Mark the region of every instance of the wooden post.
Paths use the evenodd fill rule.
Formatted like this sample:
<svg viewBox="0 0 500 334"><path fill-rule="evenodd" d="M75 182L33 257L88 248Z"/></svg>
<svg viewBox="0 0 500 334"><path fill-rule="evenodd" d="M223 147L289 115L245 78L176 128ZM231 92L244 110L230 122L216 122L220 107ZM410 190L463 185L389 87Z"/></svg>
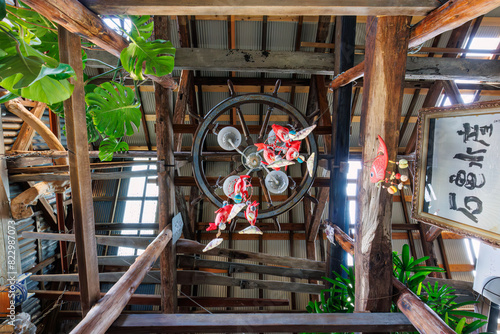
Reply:
<svg viewBox="0 0 500 334"><path fill-rule="evenodd" d="M362 162L372 161L377 155L379 144L377 134L384 139L388 150L389 160L396 160L403 93L403 88L410 21L410 17L369 17L367 23L365 76L361 125L361 142L363 146ZM393 198L385 189L376 187L370 180L370 168L366 167L362 169L358 187L358 220L356 224L356 250L355 254L356 280L356 311L384 312L389 310L391 305L392 287L390 283L392 275L391 215L392 215Z"/></svg>
<svg viewBox="0 0 500 334"><path fill-rule="evenodd" d="M74 228L81 296L81 305L84 316L100 297L100 290L98 274L96 242L94 224L94 216L87 136L87 128L81 124L86 124L86 117L84 85L80 37L71 33L61 26L59 32L59 45L61 62L68 63L75 71L77 79L73 82L75 86L72 97L64 102L64 106L66 126L68 151L72 153L69 157L69 164L74 220Z"/></svg>
<svg viewBox="0 0 500 334"><path fill-rule="evenodd" d="M398 294L393 297L401 312L405 314L419 332L424 334L428 333L453 334L455 333L436 313L425 304L403 284L399 281L391 274L390 283ZM345 251L355 256L355 252L354 241L338 227L334 225L335 233L335 239Z"/></svg>
<svg viewBox="0 0 500 334"><path fill-rule="evenodd" d="M136 260L129 269L95 306L90 310L82 321L72 330L71 334L79 334L94 333L92 334L104 333L118 317L132 296L134 292L139 286L144 278L151 268L151 263L154 263L162 251L172 238L172 231L165 227L156 238Z"/></svg>
<svg viewBox="0 0 500 334"><path fill-rule="evenodd" d="M163 229L171 223L174 214L175 198L173 166L174 164L173 147L174 141L172 123L172 115L170 110L172 95L172 91L159 85L155 84L156 120L157 153L158 167L158 176L159 194L158 198L159 228ZM175 313L177 306L176 262L175 244L170 242L160 256L162 309L162 313ZM168 17L164 16L154 16L154 35L156 39L170 39L169 30Z"/></svg>

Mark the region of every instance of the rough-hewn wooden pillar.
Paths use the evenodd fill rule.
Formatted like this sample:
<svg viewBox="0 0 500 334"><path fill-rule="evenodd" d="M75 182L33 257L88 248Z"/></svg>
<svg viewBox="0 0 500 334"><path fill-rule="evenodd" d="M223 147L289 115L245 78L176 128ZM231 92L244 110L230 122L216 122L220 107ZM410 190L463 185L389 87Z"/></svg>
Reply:
<svg viewBox="0 0 500 334"><path fill-rule="evenodd" d="M100 293L94 216L87 136L87 128L81 124L86 124L86 114L84 84L82 64L81 42L79 37L60 26L59 33L60 62L68 63L75 71L77 79L73 82L75 86L71 98L64 102L64 107L66 126L69 165L74 223L74 229L81 299L82 314L85 316L90 309L100 298Z"/></svg>
<svg viewBox="0 0 500 334"><path fill-rule="evenodd" d="M175 199L174 174L174 163L173 148L174 140L172 124L172 114L170 110L172 95L172 91L161 86L155 83L156 123L156 141L157 145L158 173L159 196L158 197L159 229L162 230L171 223L174 213ZM165 248L160 257L162 310L163 313L175 313L177 306L176 261L176 253L175 246L171 240ZM154 34L156 39L170 40L169 31L168 18L163 16L154 16Z"/></svg>
<svg viewBox="0 0 500 334"><path fill-rule="evenodd" d="M385 189L378 188L370 182L370 162L376 157L379 144L377 134L385 140L390 160L395 160L397 153L405 71L410 19L409 17L393 17L368 17L367 25L365 66L366 70L363 93L363 103L361 121L361 142L363 147L362 160L369 165L363 168L358 183L358 220L356 224L355 268L356 272L356 311L365 311L380 312L389 311L391 303L392 287L391 283L392 269L391 221L393 198Z"/></svg>

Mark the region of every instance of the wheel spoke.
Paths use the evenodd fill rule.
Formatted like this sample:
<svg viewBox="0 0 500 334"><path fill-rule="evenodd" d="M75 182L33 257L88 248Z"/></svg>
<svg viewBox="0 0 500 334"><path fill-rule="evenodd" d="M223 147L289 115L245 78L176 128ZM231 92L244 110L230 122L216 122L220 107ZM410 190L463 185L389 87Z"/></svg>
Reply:
<svg viewBox="0 0 500 334"><path fill-rule="evenodd" d="M236 109L243 131L243 135L244 134L246 140L247 146L253 145L253 141L250 135L250 133L242 112L240 108L238 106Z"/></svg>
<svg viewBox="0 0 500 334"><path fill-rule="evenodd" d="M275 107L269 106L266 113L258 138L258 142L263 142L263 140L264 136L267 131L267 129L271 114L274 108Z"/></svg>
<svg viewBox="0 0 500 334"><path fill-rule="evenodd" d="M273 205L271 195L267 188L264 180L263 173L262 171L258 171L257 174L259 179L260 185L264 195L266 201L268 202L269 208L273 207Z"/></svg>
<svg viewBox="0 0 500 334"><path fill-rule="evenodd" d="M228 178L232 176L236 175L245 170L245 166L242 164L240 165L225 177L219 180L218 181L219 186L221 184ZM214 187L213 185L214 188L217 187L217 183Z"/></svg>

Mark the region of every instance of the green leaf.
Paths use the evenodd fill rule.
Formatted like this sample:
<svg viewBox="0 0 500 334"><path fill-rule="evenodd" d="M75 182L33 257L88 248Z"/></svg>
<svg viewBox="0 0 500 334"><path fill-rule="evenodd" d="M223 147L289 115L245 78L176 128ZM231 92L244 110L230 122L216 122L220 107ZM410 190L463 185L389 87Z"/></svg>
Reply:
<svg viewBox="0 0 500 334"><path fill-rule="evenodd" d="M12 93L13 92L9 92L5 95L0 97L0 104L4 103L8 101L16 98L20 96L17 95Z"/></svg>
<svg viewBox="0 0 500 334"><path fill-rule="evenodd" d="M466 322L466 318L462 318L457 325L455 329L455 331L457 334L461 334L462 332L462 330Z"/></svg>
<svg viewBox="0 0 500 334"><path fill-rule="evenodd" d="M105 82L99 87L95 88L94 92L86 94L85 99L94 118L94 123L99 131L110 137L115 138L123 137L125 135L132 135L134 131L133 125L139 128L141 117L140 104L135 102L133 91L129 88L116 83Z"/></svg>
<svg viewBox="0 0 500 334"><path fill-rule="evenodd" d="M125 70L129 72L133 80L144 80L144 74L154 75L159 77L171 73L174 67L174 61L175 49L170 41L158 40L147 42L143 37L139 37L131 43L130 43L128 47L122 50L120 57L120 59ZM146 67L143 69L143 64Z"/></svg>
<svg viewBox="0 0 500 334"><path fill-rule="evenodd" d="M26 29L30 30L34 34L39 38L43 36L49 32L54 32L49 29L56 29L55 25L44 17L35 11L30 10L17 7L10 7L7 16L10 22L14 22Z"/></svg>
<svg viewBox="0 0 500 334"><path fill-rule="evenodd" d="M144 39L150 38L153 32L154 22L149 20L152 18L148 15L141 16L129 16L131 23L132 27L130 32L130 36L132 40L137 40L140 36Z"/></svg>
<svg viewBox="0 0 500 334"><path fill-rule="evenodd" d="M129 147L127 143L125 142L120 141L120 139L112 138L105 138L101 143L99 147L99 159L102 161L111 161L115 152L126 151L128 151Z"/></svg>
<svg viewBox="0 0 500 334"><path fill-rule="evenodd" d="M14 89L13 86L21 79L19 73L0 82L0 85L4 87L13 93L25 98L50 104L54 104L66 100L71 96L74 87L67 79L61 80L57 80L48 76L45 76L37 80L27 87L19 89Z"/></svg>
<svg viewBox="0 0 500 334"><path fill-rule="evenodd" d="M5 57L0 60L0 80L4 80L9 77L15 76L17 80L12 81L12 87L3 86L8 90L24 88L28 86L36 80L40 74L40 73L44 64L42 60L35 56L24 57L23 55L17 53L17 55Z"/></svg>
<svg viewBox="0 0 500 334"><path fill-rule="evenodd" d="M91 113L87 111L86 116L87 134L89 143L92 143L96 141L100 138L100 134L95 125L93 121L93 118Z"/></svg>
<svg viewBox="0 0 500 334"><path fill-rule="evenodd" d="M6 14L6 5L5 0L0 0L0 20L3 20L5 18Z"/></svg>

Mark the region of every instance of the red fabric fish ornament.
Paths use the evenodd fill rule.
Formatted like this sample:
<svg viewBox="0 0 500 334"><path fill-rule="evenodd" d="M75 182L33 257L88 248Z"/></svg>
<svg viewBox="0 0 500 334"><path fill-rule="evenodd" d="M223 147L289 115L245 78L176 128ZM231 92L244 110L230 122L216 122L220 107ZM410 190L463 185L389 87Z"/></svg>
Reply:
<svg viewBox="0 0 500 334"><path fill-rule="evenodd" d="M243 175L239 177L234 186L234 191L230 196L234 194L233 198L236 203L241 203L242 201L245 202L248 198L248 193L247 188L252 186L251 185L250 180L250 176L248 175Z"/></svg>
<svg viewBox="0 0 500 334"><path fill-rule="evenodd" d="M272 164L276 160L276 156L273 150L269 149L269 148L266 144L260 143L255 143L257 144L253 144L259 149L257 150L263 150L264 152L264 157L265 161L261 162L266 165ZM276 167L275 170L279 170L281 169Z"/></svg>
<svg viewBox="0 0 500 334"><path fill-rule="evenodd" d="M380 136L378 136L379 144L377 155L372 164L370 172L370 181L373 183L377 183L385 179L386 170L388 165L388 154L385 142Z"/></svg>
<svg viewBox="0 0 500 334"><path fill-rule="evenodd" d="M230 214L233 207L232 203L231 205L226 205L214 212L217 214L214 223L209 223L209 227L205 230L208 231L216 230L220 227L218 226L224 227L220 229L225 229L225 224L228 220L229 214Z"/></svg>
<svg viewBox="0 0 500 334"><path fill-rule="evenodd" d="M272 127L273 131L278 139L282 142L286 144L288 144L289 140L289 134L290 130L287 128L279 125L273 124L272 123Z"/></svg>
<svg viewBox="0 0 500 334"><path fill-rule="evenodd" d="M299 155L300 145L301 147L301 141L293 141L289 143L289 147L287 151L286 150L285 158L290 161L297 159L298 162L301 163L304 161L303 157Z"/></svg>
<svg viewBox="0 0 500 334"><path fill-rule="evenodd" d="M248 221L250 225L250 226L239 232L239 234L263 234L261 230L256 226L255 226L258 213L258 207L259 203L255 201L253 203L248 205L246 210L245 212L245 216Z"/></svg>

